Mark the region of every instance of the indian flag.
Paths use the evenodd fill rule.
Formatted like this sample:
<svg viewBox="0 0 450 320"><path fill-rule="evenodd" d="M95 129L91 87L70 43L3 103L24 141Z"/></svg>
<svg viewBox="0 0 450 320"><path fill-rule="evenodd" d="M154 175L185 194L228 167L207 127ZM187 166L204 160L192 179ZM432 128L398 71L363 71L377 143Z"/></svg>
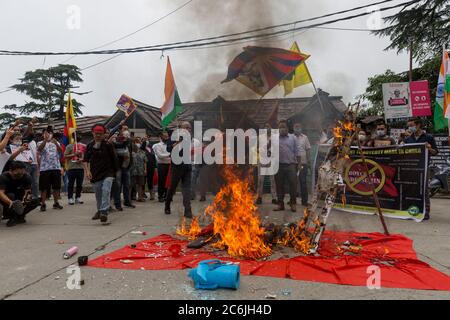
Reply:
<svg viewBox="0 0 450 320"><path fill-rule="evenodd" d="M450 116L450 83L449 56L448 52L444 48L443 56L438 82L437 88L436 99L434 110L434 122L435 130L440 130L444 129L448 127Z"/></svg>
<svg viewBox="0 0 450 320"><path fill-rule="evenodd" d="M165 80L165 102L161 108L162 116L162 122L161 122L163 129L167 128L167 127L176 117L182 110L182 105L175 82L173 74L169 57L167 59L167 66Z"/></svg>

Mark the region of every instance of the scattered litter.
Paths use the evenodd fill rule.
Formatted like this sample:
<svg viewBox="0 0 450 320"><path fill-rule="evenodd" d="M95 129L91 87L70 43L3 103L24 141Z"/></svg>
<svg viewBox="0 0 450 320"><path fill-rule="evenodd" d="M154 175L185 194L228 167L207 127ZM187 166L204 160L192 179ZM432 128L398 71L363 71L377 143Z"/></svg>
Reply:
<svg viewBox="0 0 450 320"><path fill-rule="evenodd" d="M135 262L132 260L124 259L126 260L120 260L121 263L126 264L131 264Z"/></svg>
<svg viewBox="0 0 450 320"><path fill-rule="evenodd" d="M277 295L273 294L266 294L265 299L269 299L273 300L277 299Z"/></svg>
<svg viewBox="0 0 450 320"><path fill-rule="evenodd" d="M219 260L215 259L216 260L205 260L200 262L196 268L190 270L189 275L193 279L196 289L213 290L220 288L238 289L240 282L240 268L239 264L235 264L223 263Z"/></svg>
<svg viewBox="0 0 450 320"><path fill-rule="evenodd" d="M85 282L84 280L80 280L78 284L81 286L82 286L86 283Z"/></svg>
<svg viewBox="0 0 450 320"><path fill-rule="evenodd" d="M147 233L143 231L132 231L131 234L138 235L147 235Z"/></svg>
<svg viewBox="0 0 450 320"><path fill-rule="evenodd" d="M74 256L78 251L79 250L78 247L74 246L72 247L66 251L64 252L63 257L64 259L68 259Z"/></svg>
<svg viewBox="0 0 450 320"><path fill-rule="evenodd" d="M286 289L282 289L281 291L282 295L286 296L290 296L292 292L290 291L292 290Z"/></svg>
<svg viewBox="0 0 450 320"><path fill-rule="evenodd" d="M135 249L136 248L136 244L132 244L131 243L130 248Z"/></svg>
<svg viewBox="0 0 450 320"><path fill-rule="evenodd" d="M57 276L53 279L55 280L59 280L60 278L60 276Z"/></svg>
<svg viewBox="0 0 450 320"><path fill-rule="evenodd" d="M106 246L104 245L102 245L100 246L96 248L95 247L95 251L103 251L104 250Z"/></svg>
<svg viewBox="0 0 450 320"><path fill-rule="evenodd" d="M60 244L65 244L65 241L61 240L56 243L59 244L62 245Z"/></svg>
<svg viewBox="0 0 450 320"><path fill-rule="evenodd" d="M79 266L83 266L87 265L88 261L88 256L82 256L78 257L78 264Z"/></svg>
<svg viewBox="0 0 450 320"><path fill-rule="evenodd" d="M156 242L155 245L161 248L164 244L163 242Z"/></svg>
<svg viewBox="0 0 450 320"><path fill-rule="evenodd" d="M50 297L52 300L56 299L56 296L50 296Z"/></svg>
<svg viewBox="0 0 450 320"><path fill-rule="evenodd" d="M147 270L143 267L141 267L140 270Z"/></svg>

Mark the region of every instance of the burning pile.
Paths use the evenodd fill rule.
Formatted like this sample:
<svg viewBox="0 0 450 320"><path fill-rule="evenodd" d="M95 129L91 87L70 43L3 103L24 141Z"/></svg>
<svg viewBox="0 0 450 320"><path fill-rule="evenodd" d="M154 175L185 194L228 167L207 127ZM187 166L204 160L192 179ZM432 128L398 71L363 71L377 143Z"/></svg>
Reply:
<svg viewBox="0 0 450 320"><path fill-rule="evenodd" d="M310 238L306 228L306 222L309 216L309 211L305 209L304 216L298 224L291 224L287 226L277 226L271 223L262 226L255 203L256 197L251 191L249 178L241 179L237 173L236 167L224 166L224 177L226 182L215 198L212 204L206 208L205 215L212 217L212 228L205 232L200 229L197 218L193 220L188 229L184 219L181 228L177 229L177 234L186 237L190 240L199 240L192 247L207 245L209 242L213 248L224 250L232 257L255 259L266 257L272 254L273 246L279 245L293 248L297 251L306 254L310 248ZM208 238L201 239L201 235Z"/></svg>
<svg viewBox="0 0 450 320"><path fill-rule="evenodd" d="M348 113L345 121L339 121L334 131L335 138L334 145L324 163L319 169L318 180L314 194L311 208L305 209L303 218L297 223L281 226L270 223L262 226L255 203L256 197L251 190L249 177L245 178L240 177L238 168L233 166L224 166L223 174L225 179L225 184L216 196L212 204L207 207L205 215L211 217L213 222L208 231L201 230L197 219L192 221L190 228L186 228L185 221L176 233L194 241L188 247L199 248L207 244L221 250L226 250L229 255L233 257L252 259L258 259L271 255L274 247L278 245L293 248L298 252L306 254L315 254L318 249L321 237L325 229L328 217L335 203L337 195L344 186L342 179L343 168L348 159L351 142L355 135L353 114ZM345 196L341 199L345 203Z"/></svg>

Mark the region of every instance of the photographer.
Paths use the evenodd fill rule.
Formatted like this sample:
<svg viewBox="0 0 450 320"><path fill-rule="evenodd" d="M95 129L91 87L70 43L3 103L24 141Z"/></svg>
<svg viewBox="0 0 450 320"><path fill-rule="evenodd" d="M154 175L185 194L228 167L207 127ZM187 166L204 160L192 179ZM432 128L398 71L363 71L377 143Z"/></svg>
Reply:
<svg viewBox="0 0 450 320"><path fill-rule="evenodd" d="M54 200L53 209L64 209L59 203L61 184L61 166L60 155L62 151L61 147L57 140L53 136L53 130L47 128L43 133L43 141L39 142L37 150L40 156L40 171L39 188L41 192L41 212L46 211L46 206L45 202L47 198L47 191L51 187L53 191L53 198Z"/></svg>
<svg viewBox="0 0 450 320"><path fill-rule="evenodd" d="M31 177L27 174L25 164L22 162L15 161L10 164L8 171L0 175L0 203L4 219L9 219L6 226L11 227L26 222L25 215L35 209L39 204L39 199L31 199Z"/></svg>

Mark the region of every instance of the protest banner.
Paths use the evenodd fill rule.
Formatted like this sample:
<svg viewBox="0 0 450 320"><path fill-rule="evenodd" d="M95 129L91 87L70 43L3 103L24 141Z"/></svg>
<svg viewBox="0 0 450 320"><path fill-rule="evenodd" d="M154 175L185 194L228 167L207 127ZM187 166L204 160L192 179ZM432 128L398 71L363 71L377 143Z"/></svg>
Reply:
<svg viewBox="0 0 450 320"><path fill-rule="evenodd" d="M411 103L412 115L415 117L432 116L431 105L431 101L430 97L428 81L414 81L410 83Z"/></svg>
<svg viewBox="0 0 450 320"><path fill-rule="evenodd" d="M446 165L447 158L448 159L450 159L450 152L448 136L446 135L436 135L434 136L438 150L438 154L434 156L430 156L430 166L439 165Z"/></svg>
<svg viewBox="0 0 450 320"><path fill-rule="evenodd" d="M417 221L422 221L425 214L425 192L427 187L428 151L424 144L409 144L376 148L364 148L363 150L369 169L370 177L379 198L383 214L387 217L403 219L411 219ZM350 157L343 173L343 179L346 185L344 202L335 204L335 208L354 213L371 215L377 212L368 178L363 167L360 151L355 147L351 148ZM315 156L314 169L315 174L332 145L320 145Z"/></svg>
<svg viewBox="0 0 450 320"><path fill-rule="evenodd" d="M382 86L383 96L384 112L386 120L390 119L407 118L412 116L411 104L410 103L409 83L405 82L406 83L384 83Z"/></svg>

